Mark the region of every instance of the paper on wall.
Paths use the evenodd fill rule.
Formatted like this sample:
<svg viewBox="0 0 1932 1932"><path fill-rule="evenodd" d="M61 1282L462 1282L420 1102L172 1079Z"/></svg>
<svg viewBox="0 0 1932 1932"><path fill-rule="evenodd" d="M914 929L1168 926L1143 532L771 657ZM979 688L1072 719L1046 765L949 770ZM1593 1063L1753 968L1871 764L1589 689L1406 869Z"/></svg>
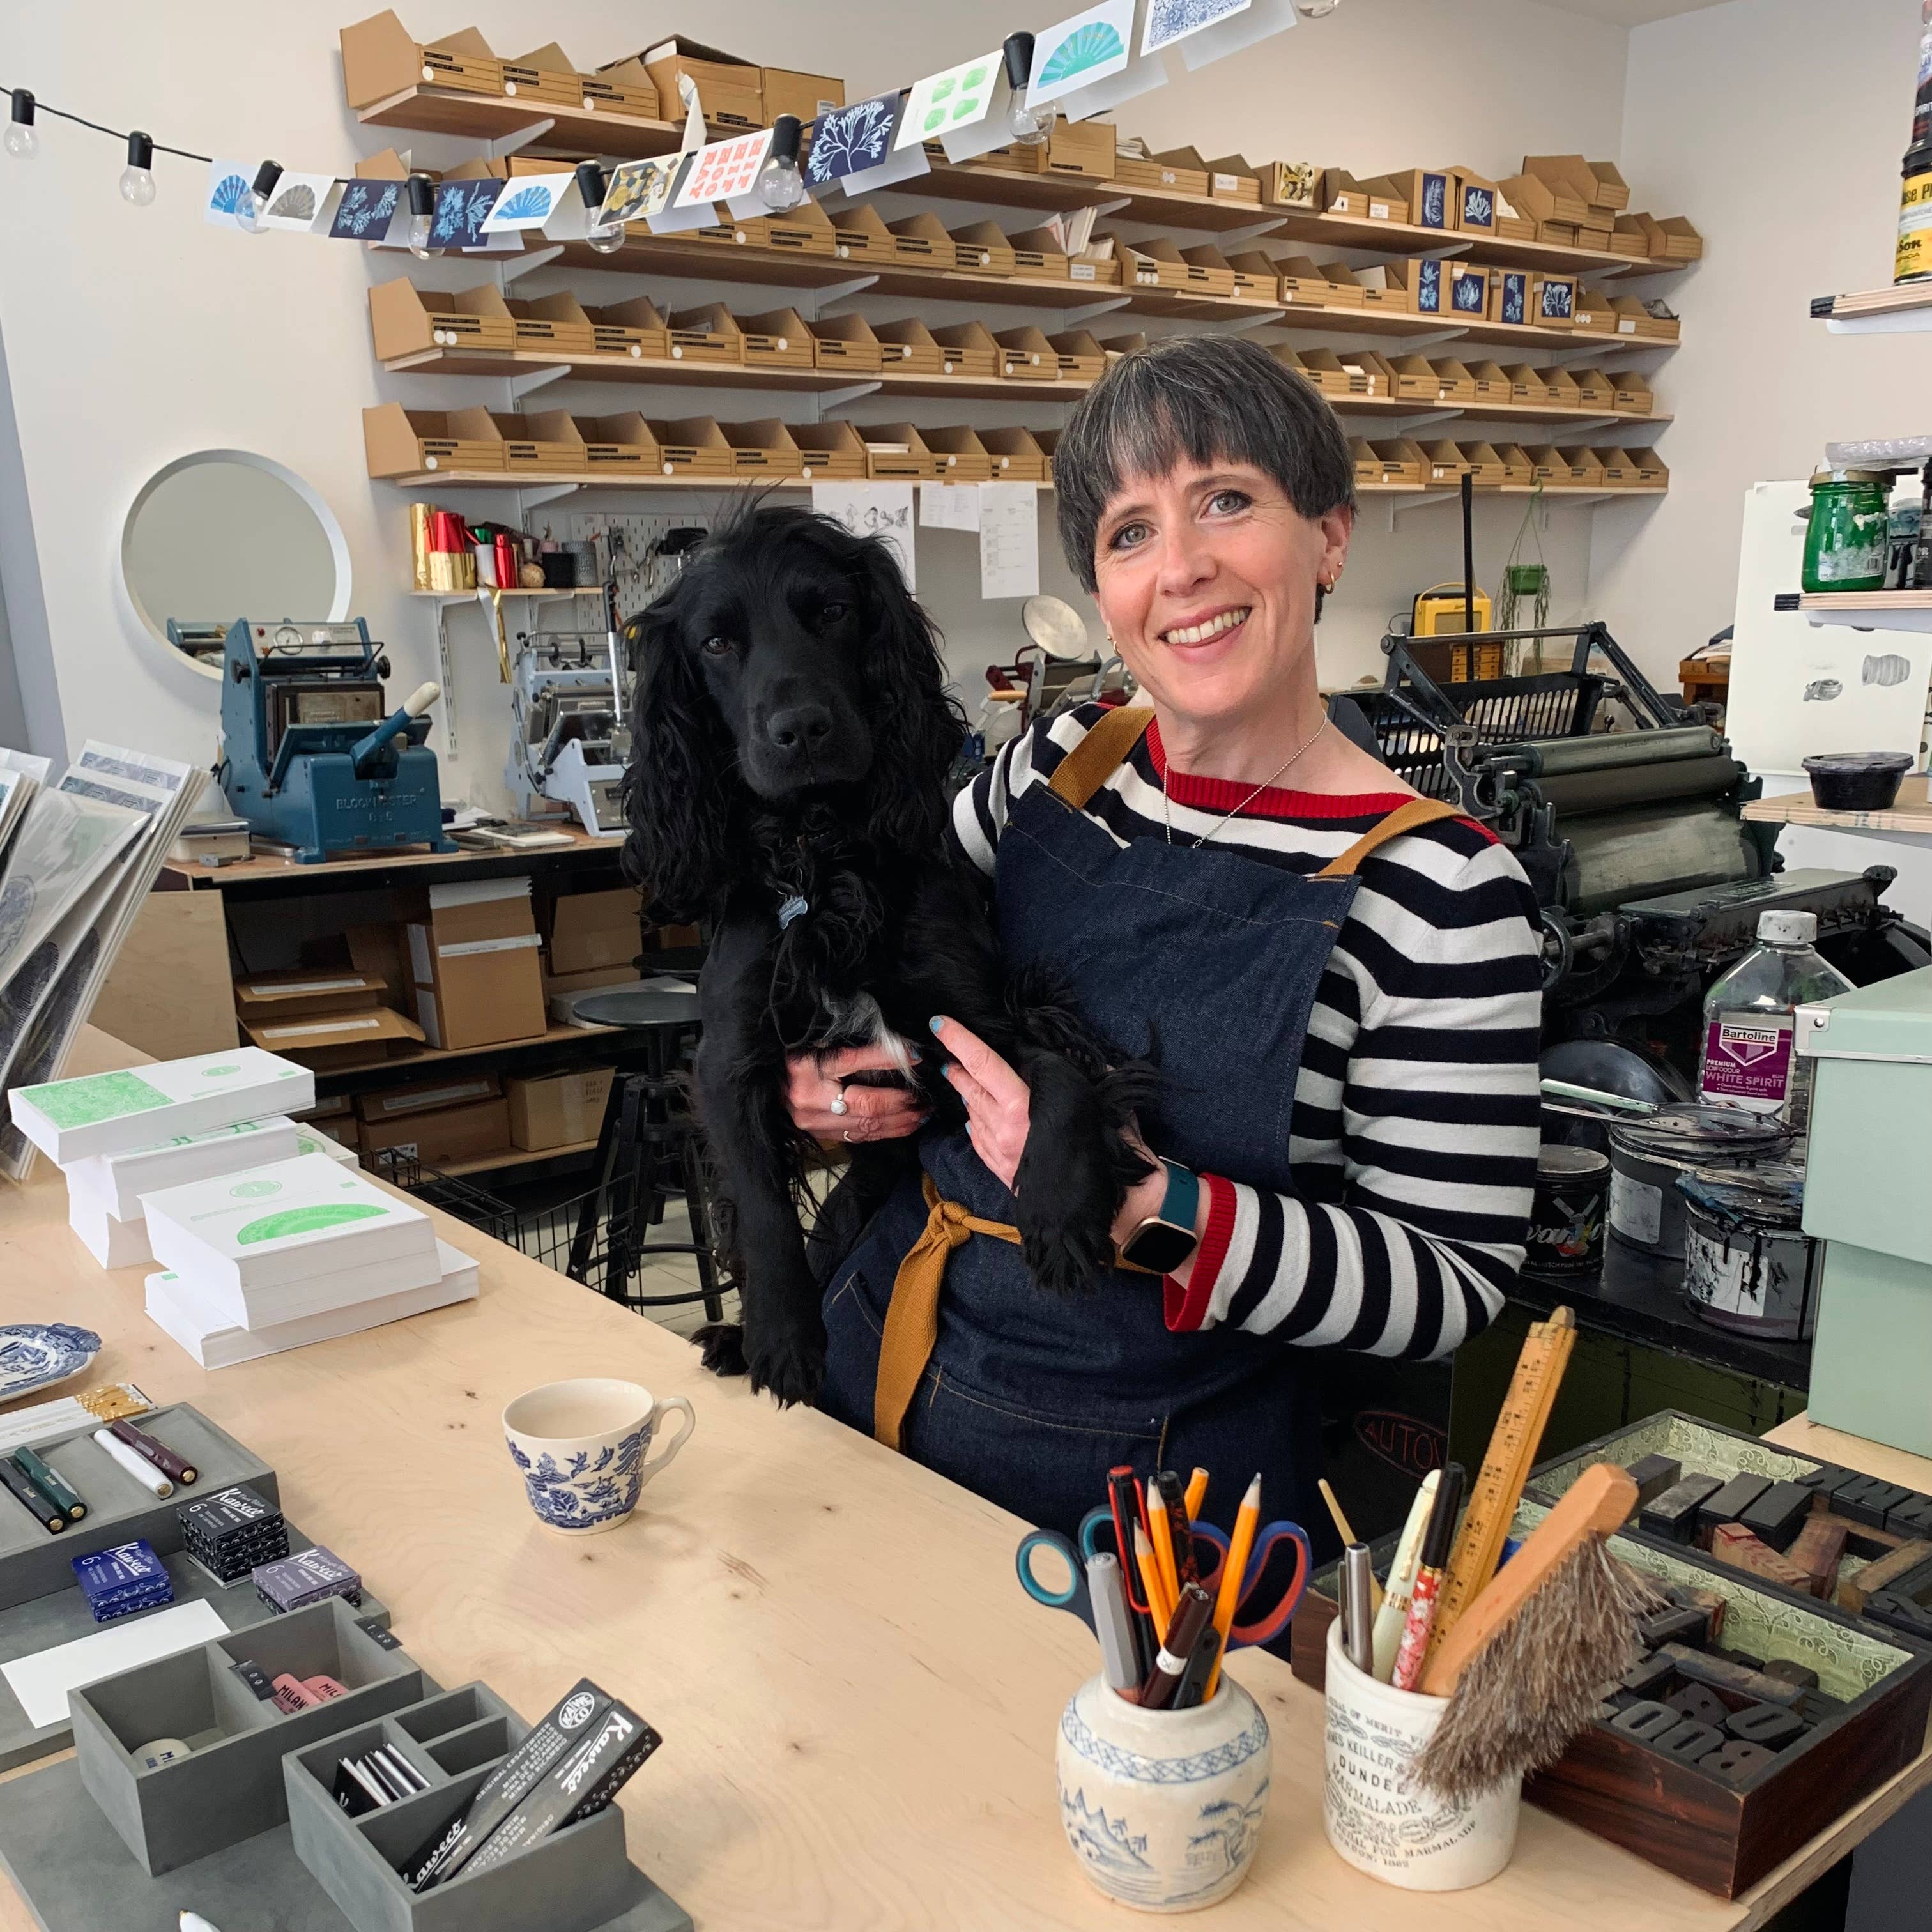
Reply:
<svg viewBox="0 0 1932 1932"><path fill-rule="evenodd" d="M1143 31L1141 52L1143 58L1247 10L1252 0L1149 0Z"/></svg>
<svg viewBox="0 0 1932 1932"><path fill-rule="evenodd" d="M262 213L262 226L297 232L327 232L342 184L332 175L286 170L280 176Z"/></svg>
<svg viewBox="0 0 1932 1932"><path fill-rule="evenodd" d="M1037 106L1085 89L1122 72L1130 58L1135 0L1101 0L1100 3L1037 34L1028 88L1028 105Z"/></svg>
<svg viewBox="0 0 1932 1932"><path fill-rule="evenodd" d="M958 163L986 148L968 145L956 153L954 142L967 142L982 125L1005 87L1001 50L998 50L922 78L911 86L895 142L901 148L919 146L927 140L940 139L945 145L950 158ZM1007 137L1003 124L987 129L988 147Z"/></svg>
<svg viewBox="0 0 1932 1932"><path fill-rule="evenodd" d="M1031 596L1039 592L1039 561L1036 488L1028 483L991 482L978 485L982 598L986 600Z"/></svg>
<svg viewBox="0 0 1932 1932"><path fill-rule="evenodd" d="M484 235L542 227L552 218L574 185L574 175L568 171L514 177L478 226L476 232Z"/></svg>
<svg viewBox="0 0 1932 1932"><path fill-rule="evenodd" d="M1295 0L1252 0L1252 4L1237 15L1222 20L1180 42L1180 50L1188 70L1198 70L1214 62L1247 49L1275 33L1295 27L1299 22Z"/></svg>
<svg viewBox="0 0 1932 1932"><path fill-rule="evenodd" d="M921 526L976 531L980 526L980 502L977 488L924 482L920 486L920 521Z"/></svg>
<svg viewBox="0 0 1932 1932"><path fill-rule="evenodd" d="M812 487L813 511L833 518L854 535L881 536L894 550L908 591L916 590L913 519L913 485L909 482L815 482Z"/></svg>
<svg viewBox="0 0 1932 1932"><path fill-rule="evenodd" d="M227 1635L227 1626L208 1601L197 1598L147 1616L136 1616L87 1636L6 1662L0 1669L32 1725L37 1730L65 1721L70 1690Z"/></svg>

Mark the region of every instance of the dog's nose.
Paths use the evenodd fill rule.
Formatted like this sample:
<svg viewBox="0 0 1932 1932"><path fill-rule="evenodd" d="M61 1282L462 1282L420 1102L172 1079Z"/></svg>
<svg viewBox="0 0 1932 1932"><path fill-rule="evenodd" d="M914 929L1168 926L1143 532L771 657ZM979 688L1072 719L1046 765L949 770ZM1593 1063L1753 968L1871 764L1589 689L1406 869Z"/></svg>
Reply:
<svg viewBox="0 0 1932 1932"><path fill-rule="evenodd" d="M830 709L820 704L805 704L773 712L768 719L767 731L772 742L785 752L815 752L831 734L832 721Z"/></svg>

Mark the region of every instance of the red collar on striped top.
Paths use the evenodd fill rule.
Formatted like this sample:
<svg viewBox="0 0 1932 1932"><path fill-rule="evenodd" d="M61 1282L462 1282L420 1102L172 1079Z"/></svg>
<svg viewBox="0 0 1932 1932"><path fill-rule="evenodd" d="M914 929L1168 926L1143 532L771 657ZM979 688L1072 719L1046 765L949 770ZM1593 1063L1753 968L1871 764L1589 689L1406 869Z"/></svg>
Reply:
<svg viewBox="0 0 1932 1932"><path fill-rule="evenodd" d="M1288 820L1378 818L1409 802L1410 794L1394 793L1330 794L1270 787L1250 797L1253 788L1249 783L1169 770L1156 720L1150 724L1145 741L1157 778L1174 804L1199 810L1228 813L1240 810L1240 817Z"/></svg>

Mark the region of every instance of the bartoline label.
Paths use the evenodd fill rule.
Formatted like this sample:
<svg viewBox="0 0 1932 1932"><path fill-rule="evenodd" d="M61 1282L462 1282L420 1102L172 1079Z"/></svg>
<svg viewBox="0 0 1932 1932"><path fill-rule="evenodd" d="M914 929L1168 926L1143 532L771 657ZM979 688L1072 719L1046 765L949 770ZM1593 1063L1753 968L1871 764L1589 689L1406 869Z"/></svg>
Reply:
<svg viewBox="0 0 1932 1932"><path fill-rule="evenodd" d="M1706 1097L1761 1112L1774 1112L1786 1101L1792 1052L1792 1023L1790 1015L1758 1018L1720 1017L1709 1022L1700 1084Z"/></svg>

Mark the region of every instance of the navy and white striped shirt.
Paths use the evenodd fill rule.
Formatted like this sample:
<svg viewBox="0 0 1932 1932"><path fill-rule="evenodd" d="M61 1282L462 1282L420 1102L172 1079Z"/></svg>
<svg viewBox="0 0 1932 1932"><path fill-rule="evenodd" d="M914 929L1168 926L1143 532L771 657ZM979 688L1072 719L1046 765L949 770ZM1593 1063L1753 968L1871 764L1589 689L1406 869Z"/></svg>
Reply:
<svg viewBox="0 0 1932 1932"><path fill-rule="evenodd" d="M1167 1325L1182 1331L1226 1322L1299 1346L1421 1358L1445 1355L1495 1318L1522 1262L1539 1142L1540 940L1534 897L1514 856L1469 820L1443 820L1390 841L1362 864L1358 892L1320 982L1296 1087L1288 1154L1295 1192L1283 1196L1230 1177L1204 1175L1210 1216L1188 1282L1167 1282ZM1155 726L1086 808L1118 841L1165 837L1164 788L1176 837L1191 842L1237 811L1213 836L1216 846L1306 874L1318 871L1405 800L1400 793L1334 796L1269 788L1249 800L1245 784L1168 772ZM1011 799L1045 782L1102 712L1087 706L1022 734L955 802L955 832L969 859L989 876Z"/></svg>

